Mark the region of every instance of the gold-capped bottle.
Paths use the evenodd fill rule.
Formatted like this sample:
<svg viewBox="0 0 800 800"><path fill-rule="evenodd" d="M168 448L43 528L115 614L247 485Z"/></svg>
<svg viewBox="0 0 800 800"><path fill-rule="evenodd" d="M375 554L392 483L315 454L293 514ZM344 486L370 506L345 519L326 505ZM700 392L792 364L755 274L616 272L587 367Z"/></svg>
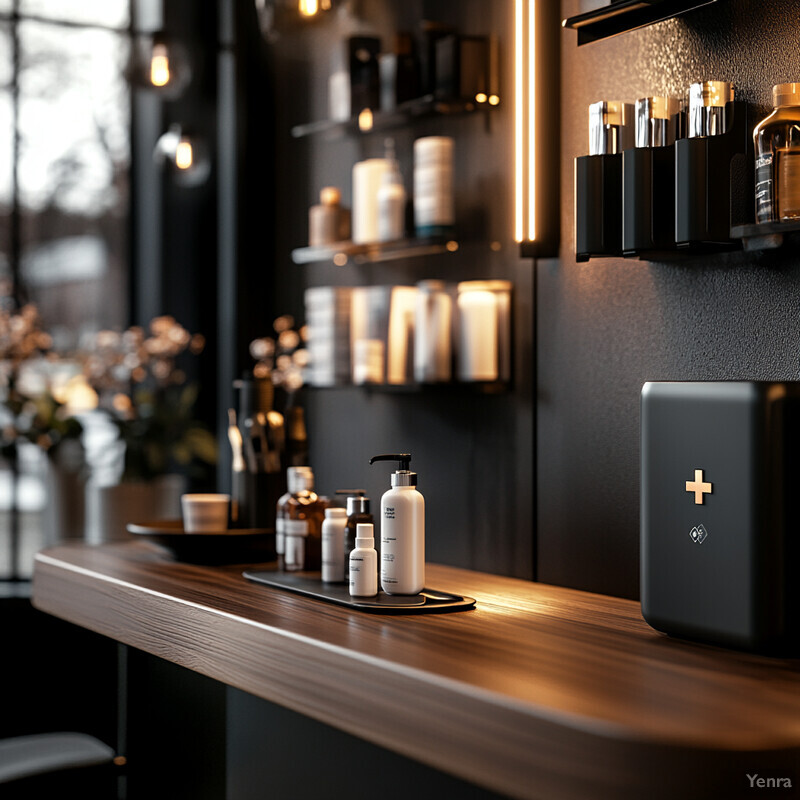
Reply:
<svg viewBox="0 0 800 800"><path fill-rule="evenodd" d="M758 223L800 220L800 82L777 84L773 88L773 112L756 125L753 134L755 153L755 189L756 219Z"/></svg>

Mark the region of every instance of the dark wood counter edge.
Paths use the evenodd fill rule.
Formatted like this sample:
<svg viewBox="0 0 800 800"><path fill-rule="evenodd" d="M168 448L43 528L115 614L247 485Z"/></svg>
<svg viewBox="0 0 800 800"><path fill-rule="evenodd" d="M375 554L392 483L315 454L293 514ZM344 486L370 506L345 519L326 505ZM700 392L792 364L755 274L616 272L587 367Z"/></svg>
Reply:
<svg viewBox="0 0 800 800"><path fill-rule="evenodd" d="M37 555L32 599L37 608L193 670L490 789L519 798L659 797L713 797L726 782L726 797L746 796L744 769L786 769L796 763L800 749L800 730L794 740L756 745L743 738L743 746L690 746L649 740L638 730L554 709L464 681L382 657L335 644L226 611L210 602L202 603L141 585L67 560L77 552L55 548ZM300 616L316 615L317 601L293 596L289 607ZM402 638L392 646L402 648ZM497 579L506 586L511 579Z"/></svg>

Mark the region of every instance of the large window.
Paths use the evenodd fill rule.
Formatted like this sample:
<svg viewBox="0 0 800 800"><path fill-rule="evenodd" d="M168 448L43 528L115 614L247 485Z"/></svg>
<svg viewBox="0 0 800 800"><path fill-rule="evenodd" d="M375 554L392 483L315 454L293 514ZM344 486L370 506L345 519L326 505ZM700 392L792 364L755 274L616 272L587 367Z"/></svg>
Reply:
<svg viewBox="0 0 800 800"><path fill-rule="evenodd" d="M57 348L65 353L78 345L83 334L103 328L124 327L128 321L128 184L130 153L130 92L125 75L130 53L129 0L0 0L0 300L6 307L26 301L35 304ZM17 559L23 575L29 571L33 553L40 545L45 494L40 455L33 446L20 454L21 475L17 483L17 505L21 510L21 550ZM10 472L0 469L0 578L14 572L9 545L12 498Z"/></svg>

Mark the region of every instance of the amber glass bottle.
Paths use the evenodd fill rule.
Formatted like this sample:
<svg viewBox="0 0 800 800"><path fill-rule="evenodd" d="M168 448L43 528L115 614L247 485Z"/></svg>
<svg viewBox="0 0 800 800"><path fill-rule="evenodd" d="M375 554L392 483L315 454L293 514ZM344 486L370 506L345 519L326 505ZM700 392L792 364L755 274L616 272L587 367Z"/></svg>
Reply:
<svg viewBox="0 0 800 800"><path fill-rule="evenodd" d="M755 182L756 222L761 223L794 220L800 219L800 83L786 83L773 86L774 111L756 126L753 133L755 153Z"/></svg>
<svg viewBox="0 0 800 800"><path fill-rule="evenodd" d="M305 571L321 570L321 531L325 510L329 505L329 501L318 496L314 491L314 479L313 472L309 471L297 475L297 489L290 497L288 503L288 518L292 520L307 520L307 532L302 560L292 559L287 559L285 568L290 571L301 569Z"/></svg>

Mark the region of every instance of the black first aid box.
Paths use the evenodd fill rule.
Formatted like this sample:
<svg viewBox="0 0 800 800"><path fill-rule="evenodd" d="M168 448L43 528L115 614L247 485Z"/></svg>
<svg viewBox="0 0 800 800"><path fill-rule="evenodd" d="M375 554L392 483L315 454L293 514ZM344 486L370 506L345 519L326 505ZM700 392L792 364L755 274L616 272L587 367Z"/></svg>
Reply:
<svg viewBox="0 0 800 800"><path fill-rule="evenodd" d="M770 654L794 654L798 651L800 579L800 382L647 382L641 391L641 597L643 617L653 628L673 636Z"/></svg>

